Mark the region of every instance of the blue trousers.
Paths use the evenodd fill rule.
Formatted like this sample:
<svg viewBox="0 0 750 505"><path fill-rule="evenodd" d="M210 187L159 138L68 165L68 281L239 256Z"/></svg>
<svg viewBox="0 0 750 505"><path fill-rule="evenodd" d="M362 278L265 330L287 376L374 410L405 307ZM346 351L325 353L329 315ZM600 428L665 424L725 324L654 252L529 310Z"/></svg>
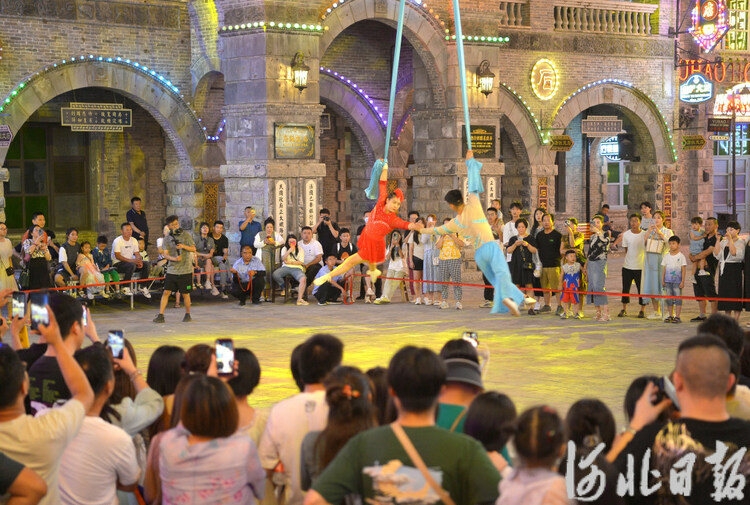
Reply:
<svg viewBox="0 0 750 505"><path fill-rule="evenodd" d="M523 293L513 284L505 256L497 242L494 241L483 244L475 253L475 260L478 266L494 288L494 294L493 307L490 313L505 313L509 311L507 307L501 302L504 298L510 298L520 306L523 303L524 297Z"/></svg>

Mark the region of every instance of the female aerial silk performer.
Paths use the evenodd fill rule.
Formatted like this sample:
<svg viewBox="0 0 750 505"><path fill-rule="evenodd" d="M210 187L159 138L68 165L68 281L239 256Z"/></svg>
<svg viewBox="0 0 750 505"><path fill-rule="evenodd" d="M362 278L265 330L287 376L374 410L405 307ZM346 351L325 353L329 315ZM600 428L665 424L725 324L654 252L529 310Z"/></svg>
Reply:
<svg viewBox="0 0 750 505"><path fill-rule="evenodd" d="M420 223L411 223L400 218L396 215L404 198L400 188L389 194L387 190L387 177L388 165L382 160L378 160L373 167L370 184L366 191L367 198L377 199L377 204L371 213L368 221L358 241L358 252L348 258L340 265L331 272L315 279L314 284L321 285L333 278L343 274L359 264L367 262L369 267L369 275L373 283L377 280L381 273L375 266L385 260L386 247L385 238L395 229L421 230L424 226Z"/></svg>
<svg viewBox="0 0 750 505"><path fill-rule="evenodd" d="M510 312L516 316L520 316L519 307L522 303L535 303L536 299L528 298L513 284L504 253L498 242L494 238L491 228L486 218L479 196L484 190L479 172L483 164L473 159L473 153L469 149L466 161L468 176L468 194L465 201L459 190L451 190L445 195L445 199L457 214L453 220L439 227L421 229L419 233L443 235L456 232L463 238L474 242L475 254L475 261L494 288L494 301L491 313L501 313Z"/></svg>

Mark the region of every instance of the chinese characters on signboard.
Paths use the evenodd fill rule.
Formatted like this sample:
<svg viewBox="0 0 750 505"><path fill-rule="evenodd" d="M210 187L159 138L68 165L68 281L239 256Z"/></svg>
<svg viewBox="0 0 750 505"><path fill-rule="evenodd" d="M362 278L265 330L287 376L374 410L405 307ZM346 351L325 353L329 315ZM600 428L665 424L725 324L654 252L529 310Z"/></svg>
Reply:
<svg viewBox="0 0 750 505"><path fill-rule="evenodd" d="M538 177L538 207L547 210L548 208L548 177Z"/></svg>
<svg viewBox="0 0 750 505"><path fill-rule="evenodd" d="M132 109L124 109L122 104L104 103L70 103L70 107L65 107L61 108L61 125L71 127L71 131L86 132L122 132L124 127L132 127Z"/></svg>
<svg viewBox="0 0 750 505"><path fill-rule="evenodd" d="M492 200L497 198L497 185L496 178L492 177L487 178L486 192L487 200L486 206L488 209L491 205Z"/></svg>
<svg viewBox="0 0 750 505"><path fill-rule="evenodd" d="M287 225L287 186L285 181L280 180L275 182L275 206L276 226L276 230L282 237L286 237Z"/></svg>
<svg viewBox="0 0 750 505"><path fill-rule="evenodd" d="M471 125L471 141L473 153L475 158L496 158L496 126L489 126ZM465 156L468 149L466 138L466 133L465 128L462 128L462 156Z"/></svg>
<svg viewBox="0 0 750 505"><path fill-rule="evenodd" d="M741 51L748 51L748 14L749 4L748 0L729 0L728 4L729 10L729 24L732 28L727 34L725 38L725 45L726 49Z"/></svg>
<svg viewBox="0 0 750 505"><path fill-rule="evenodd" d="M315 125L293 124L274 124L274 157L277 159L311 159L315 157Z"/></svg>
<svg viewBox="0 0 750 505"><path fill-rule="evenodd" d="M537 97L542 100L549 100L555 95L559 86L559 75L556 67L552 61L548 59L540 59L534 66L531 73L531 86L532 90Z"/></svg>
<svg viewBox="0 0 750 505"><path fill-rule="evenodd" d="M305 218L305 224L308 226L314 226L316 222L317 192L317 182L314 180L307 180L305 184L304 200Z"/></svg>
<svg viewBox="0 0 750 505"><path fill-rule="evenodd" d="M672 183L670 174L664 174L663 193L663 202L664 222L666 227L671 229L672 225Z"/></svg>

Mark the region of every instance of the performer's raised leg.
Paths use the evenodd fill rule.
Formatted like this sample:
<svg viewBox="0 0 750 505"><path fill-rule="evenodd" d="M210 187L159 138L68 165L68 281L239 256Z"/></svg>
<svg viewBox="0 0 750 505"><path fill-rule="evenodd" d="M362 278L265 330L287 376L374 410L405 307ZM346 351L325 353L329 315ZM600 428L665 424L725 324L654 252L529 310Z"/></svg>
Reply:
<svg viewBox="0 0 750 505"><path fill-rule="evenodd" d="M340 265L331 272L315 279L313 283L318 287L331 279L343 274L365 261L358 253L350 256Z"/></svg>

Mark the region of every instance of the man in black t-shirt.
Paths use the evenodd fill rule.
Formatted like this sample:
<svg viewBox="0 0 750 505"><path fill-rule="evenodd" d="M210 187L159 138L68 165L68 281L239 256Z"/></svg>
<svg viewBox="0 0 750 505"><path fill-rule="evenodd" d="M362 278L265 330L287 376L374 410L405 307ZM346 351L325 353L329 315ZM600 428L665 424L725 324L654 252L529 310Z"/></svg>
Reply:
<svg viewBox="0 0 750 505"><path fill-rule="evenodd" d="M717 235L718 223L716 217L709 217L705 221L706 236L704 240L703 251L697 255L689 255L690 261L697 261L704 258L706 262L705 271L709 275L702 275L699 273L694 276L693 288L695 297L704 297L713 298L717 297L715 279L715 273L719 262L713 254L713 250L717 243ZM706 300L698 300L700 315L690 320L692 322L700 322L706 320L706 314L707 304ZM711 313L714 314L718 312L718 301L711 301Z"/></svg>
<svg viewBox="0 0 750 505"><path fill-rule="evenodd" d="M149 234L148 225L145 212L141 208L142 202L140 198L135 195L131 200L131 209L126 214L126 220L131 225L133 232L133 237L137 239L143 238L148 246L148 238Z"/></svg>
<svg viewBox="0 0 750 505"><path fill-rule="evenodd" d="M735 379L731 373L731 354L723 341L714 335L703 334L683 341L679 346L676 367L672 375L675 399L679 402L680 419L665 423L656 421L660 413L672 403L668 398L653 405L653 397L659 389L650 382L637 403L629 428L624 432L622 442L630 440L615 460L615 466L630 484L625 499L627 503L650 504L662 503L721 504L747 504L750 500L750 494L745 484L750 474L750 457L747 453L733 465L729 459L750 446L750 422L730 417L727 411L726 396ZM744 499L731 499L730 490L744 492ZM687 487L691 494L683 500L677 494L684 494ZM675 472L686 478L675 478ZM692 489L686 486L684 482L690 482ZM691 463L684 458L695 458ZM679 460L683 466L674 466ZM684 476L686 469L691 473Z"/></svg>
<svg viewBox="0 0 750 505"><path fill-rule="evenodd" d="M544 213L542 220L543 229L536 237L537 243L538 255L542 264L541 289L553 290L559 287L560 268L561 262L560 249L562 241L562 237L561 233L554 229L554 216L548 213ZM552 291L544 291L544 306L540 309L540 313L551 312L551 300L553 293ZM562 310L558 302L557 313Z"/></svg>
<svg viewBox="0 0 750 505"><path fill-rule="evenodd" d="M339 235L340 242L336 243L332 251L332 255L336 257L336 265L339 265L350 256L354 255L358 252L358 248L351 243L351 235L348 228L341 228ZM348 282L353 282L353 278L354 270L349 270L344 276L344 285ZM348 290L345 296L349 296Z"/></svg>
<svg viewBox="0 0 750 505"><path fill-rule="evenodd" d="M224 225L223 221L218 220L214 222L213 229L211 236L213 238L215 247L214 254L212 258L213 265L219 270L221 290L221 298L226 299L228 298L227 290L230 283L230 277L228 261L228 256L229 248L228 239L224 234Z"/></svg>
<svg viewBox="0 0 750 505"><path fill-rule="evenodd" d="M313 233L317 234L317 239L320 243L323 249L323 257L325 258L330 255L335 254L333 250L339 238L339 227L330 217L330 211L324 207L320 212L320 218L313 228Z"/></svg>

